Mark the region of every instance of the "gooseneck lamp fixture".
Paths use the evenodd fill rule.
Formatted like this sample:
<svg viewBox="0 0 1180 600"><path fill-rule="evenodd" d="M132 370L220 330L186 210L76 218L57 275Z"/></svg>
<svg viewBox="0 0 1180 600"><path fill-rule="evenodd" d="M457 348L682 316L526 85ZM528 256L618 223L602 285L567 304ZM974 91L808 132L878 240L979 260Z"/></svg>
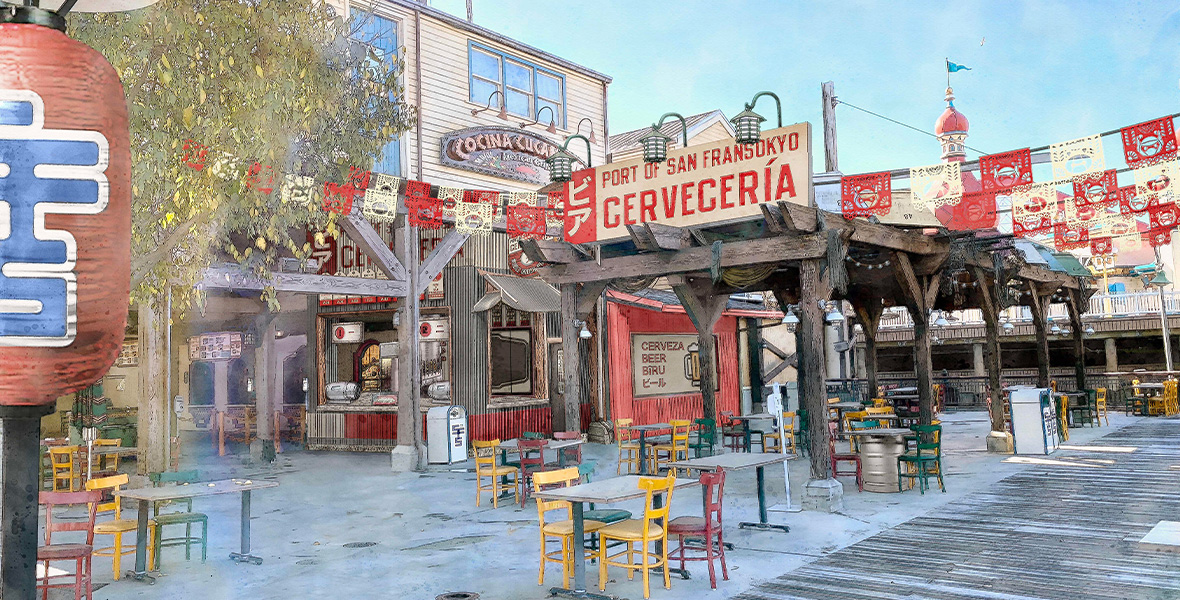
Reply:
<svg viewBox="0 0 1180 600"><path fill-rule="evenodd" d="M653 124L651 130L638 139L643 148L644 162L649 163L656 163L663 162L667 157L668 143L675 138L664 134L660 129L667 118L672 117L679 119L682 125L683 139L683 147L687 147L688 143L687 136L687 125L685 119L678 113L670 112L662 116L657 123Z"/></svg>
<svg viewBox="0 0 1180 600"><path fill-rule="evenodd" d="M821 310L826 310L825 321L829 323L835 323L844 321L844 316L840 310L838 310L839 306L838 302L831 301L817 300Z"/></svg>
<svg viewBox="0 0 1180 600"><path fill-rule="evenodd" d="M939 311L938 315L933 324L936 327L946 327L950 325L949 321L946 317L945 311Z"/></svg>
<svg viewBox="0 0 1180 600"><path fill-rule="evenodd" d="M796 325L798 325L800 321L798 317L795 313L796 309L795 305L787 305L785 308L785 314L780 323L789 327L792 331Z"/></svg>
<svg viewBox="0 0 1180 600"><path fill-rule="evenodd" d="M744 106L744 110L730 120L735 130L735 139L737 143L748 145L757 144L760 140L760 124L766 119L757 113L753 112L753 108L760 97L769 96L775 100L777 109L778 127L782 128L781 101L773 92L763 91L756 94L751 101Z"/></svg>
<svg viewBox="0 0 1180 600"><path fill-rule="evenodd" d="M579 120L575 133L581 134L581 127L583 122L588 122L590 125L590 129L588 138L589 142L593 145L597 144L596 138L594 134L594 128L593 121L589 117L585 117Z"/></svg>
<svg viewBox="0 0 1180 600"><path fill-rule="evenodd" d="M475 109L471 111L472 116L476 116L480 113L491 109L493 98L498 95L500 96L499 109L498 117L503 120L508 120L508 116L505 105L503 92L496 90L489 95L485 108Z"/></svg>
<svg viewBox="0 0 1180 600"><path fill-rule="evenodd" d="M588 328L586 321L576 320L572 323L577 327L580 327L579 336L580 339L587 340L591 338L592 334Z"/></svg>
<svg viewBox="0 0 1180 600"><path fill-rule="evenodd" d="M550 180L555 183L571 181L572 175L572 166L577 157L568 151L568 146L571 140L580 139L586 143L587 151L587 167L592 167L592 158L590 141L585 137L578 134L574 134L567 138L560 148L552 155L546 161L550 168Z"/></svg>
<svg viewBox="0 0 1180 600"><path fill-rule="evenodd" d="M520 124L520 128L524 129L529 126L539 124L539 120L541 112L546 110L550 111L551 119L546 131L551 134L556 134L557 132L555 125L555 112L551 106L544 106L536 112L535 119L533 122L523 122Z"/></svg>

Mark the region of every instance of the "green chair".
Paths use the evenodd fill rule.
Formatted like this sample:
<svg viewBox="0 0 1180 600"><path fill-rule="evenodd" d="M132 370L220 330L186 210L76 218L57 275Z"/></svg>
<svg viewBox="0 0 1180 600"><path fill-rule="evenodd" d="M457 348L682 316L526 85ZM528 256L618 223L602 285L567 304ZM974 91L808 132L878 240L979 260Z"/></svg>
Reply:
<svg viewBox="0 0 1180 600"><path fill-rule="evenodd" d="M899 490L902 490L902 478L908 478L918 482L920 493L924 494L925 489L929 488L928 479L931 474L936 475L941 491L945 493L941 461L941 425L914 425L909 428L916 433L915 449L898 457L897 461ZM909 471L911 466L915 467L913 472Z"/></svg>
<svg viewBox="0 0 1180 600"><path fill-rule="evenodd" d="M809 412L805 409L800 409L797 411L799 424L799 429L797 433L797 447L800 455L809 455L810 451L809 440Z"/></svg>
<svg viewBox="0 0 1180 600"><path fill-rule="evenodd" d="M708 456L713 456L715 452L716 434L717 430L716 421L710 418L701 418L693 421L698 427L695 440L689 442L689 447L693 449L695 458L699 458L703 455Z"/></svg>
<svg viewBox="0 0 1180 600"><path fill-rule="evenodd" d="M201 545L201 561L205 562L207 555L208 517L204 513L192 512L192 497L176 500L168 500L153 502L153 519L156 524L152 541L156 563L154 568L159 569L162 547L184 545L186 560L191 559L191 545L199 541ZM199 472L194 470L175 472L155 472L148 475L154 487L160 487L164 484L173 484L177 485L197 483L199 479ZM163 538L164 526L184 524L187 529L184 537ZM175 512L161 512L161 509L171 505L184 505L186 510ZM202 529L200 537L193 537L192 526L200 522Z"/></svg>

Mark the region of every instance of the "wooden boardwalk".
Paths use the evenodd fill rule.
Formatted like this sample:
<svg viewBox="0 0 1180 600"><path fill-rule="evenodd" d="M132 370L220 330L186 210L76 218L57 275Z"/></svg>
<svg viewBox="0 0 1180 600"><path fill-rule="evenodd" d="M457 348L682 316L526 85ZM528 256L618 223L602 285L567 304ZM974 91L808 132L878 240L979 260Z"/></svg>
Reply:
<svg viewBox="0 0 1180 600"><path fill-rule="evenodd" d="M1038 465L1005 479L986 492L973 494L822 558L737 596L740 600L825 599L872 600L1173 600L1180 599L1180 554L1146 549L1137 543L1159 520L1180 520L1180 419L1150 419L1112 433L1085 446L1093 449L1060 451L1046 458L1060 464ZM1135 452L1117 452L1103 447L1135 447Z"/></svg>

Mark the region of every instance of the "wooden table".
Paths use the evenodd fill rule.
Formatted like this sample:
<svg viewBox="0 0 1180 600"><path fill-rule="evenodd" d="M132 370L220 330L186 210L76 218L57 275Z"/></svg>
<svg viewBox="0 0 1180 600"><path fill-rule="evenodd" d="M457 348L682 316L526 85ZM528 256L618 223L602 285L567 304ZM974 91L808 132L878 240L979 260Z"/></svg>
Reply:
<svg viewBox="0 0 1180 600"><path fill-rule="evenodd" d="M625 426L619 428L639 432L639 475L647 475L646 450L646 433L653 431L667 430L671 429L671 425L667 423L654 423L650 424Z"/></svg>
<svg viewBox="0 0 1180 600"><path fill-rule="evenodd" d="M730 417L734 421L739 421L742 423L744 436L745 452L750 452L751 446L751 432L750 425L751 421L760 420L772 420L776 417L769 413L753 413L753 414ZM765 444L763 440L762 445L765 451Z"/></svg>
<svg viewBox="0 0 1180 600"><path fill-rule="evenodd" d="M889 493L890 492L900 492L897 458L906 452L905 436L914 435L912 430L905 428L879 428L851 431L846 435L858 437L859 452L862 459L862 464L864 487L866 491Z"/></svg>
<svg viewBox="0 0 1180 600"><path fill-rule="evenodd" d="M564 597L597 600L612 600L612 596L587 592L585 571L584 520L584 503L616 503L627 500L645 497L646 491L637 487L641 476L633 475L626 475L568 487L534 492L534 497L545 500L558 500L571 502L573 517L573 539L574 575L572 589L564 588L550 588L550 594ZM696 479L676 478L673 490L688 488L700 484ZM653 500L654 508L662 508L664 501L663 496L656 496ZM687 578L687 572L670 568L669 571L679 571L682 577Z"/></svg>
<svg viewBox="0 0 1180 600"><path fill-rule="evenodd" d="M765 479L764 468L768 465L785 462L790 456L779 453L730 453L675 462L675 466L693 470L712 471L720 469L728 470L738 470L750 468L756 468L757 491L760 521L756 523L750 522L739 522L739 528L751 528L763 530L778 530L784 532L789 532L789 527L785 525L773 524L768 522L765 490L764 485Z"/></svg>
<svg viewBox="0 0 1180 600"><path fill-rule="evenodd" d="M581 440L567 440L545 439L546 444L542 450L558 450L558 463L559 467L564 467L565 458L562 449L580 446L584 442ZM507 459L507 452L511 451L516 452L519 447L519 439L514 438L502 442L499 447L502 453L502 461Z"/></svg>
<svg viewBox="0 0 1180 600"><path fill-rule="evenodd" d="M88 444L87 459L87 480L92 479L92 473L93 459L96 455L100 457L109 455L124 456L134 455L138 453L138 449L132 447L110 446L93 446L93 444Z"/></svg>
<svg viewBox="0 0 1180 600"><path fill-rule="evenodd" d="M279 482L271 480L254 481L243 479L231 479L161 487L121 490L114 493L122 498L138 500L138 520L135 567L128 575L138 581L148 581L154 584L154 578L148 575L146 562L147 534L150 504L157 501L182 499L236 493L241 493L241 552L230 554L230 558L236 562L249 562L253 564L261 564L263 559L250 554L250 526L251 490L277 487Z"/></svg>

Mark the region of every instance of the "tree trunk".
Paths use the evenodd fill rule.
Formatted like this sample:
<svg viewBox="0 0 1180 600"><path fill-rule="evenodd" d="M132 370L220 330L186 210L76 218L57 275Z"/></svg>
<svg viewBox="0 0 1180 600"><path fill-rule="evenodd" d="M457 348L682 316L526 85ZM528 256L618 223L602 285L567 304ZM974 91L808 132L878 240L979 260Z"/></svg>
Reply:
<svg viewBox="0 0 1180 600"><path fill-rule="evenodd" d="M813 480L832 479L829 429L825 394L824 327L824 314L817 304L817 300L826 300L827 294L822 292L825 287L820 276L818 260L803 260L800 269L799 337L798 358L798 377L801 391L800 404L809 413L808 424L810 443L810 475Z"/></svg>
<svg viewBox="0 0 1180 600"><path fill-rule="evenodd" d="M1048 388L1050 384L1050 359L1048 346L1046 317L1048 297L1039 297L1034 289L1032 300L1029 306L1035 331L1038 369L1038 388Z"/></svg>
<svg viewBox="0 0 1180 600"><path fill-rule="evenodd" d="M931 346L928 321L928 317L923 314L918 314L911 307L910 311L914 325L914 361L920 405L919 419L921 424L930 425L935 415L934 405L932 371Z"/></svg>
<svg viewBox="0 0 1180 600"><path fill-rule="evenodd" d="M1073 339L1075 365L1076 390L1081 391L1086 390L1085 356L1084 334L1080 308L1080 294L1071 290L1067 304Z"/></svg>
<svg viewBox="0 0 1180 600"><path fill-rule="evenodd" d="M877 348L875 338L875 333L871 334L867 332L867 327L862 325L865 329L865 354L864 361L866 373L867 387L868 398L873 398L877 397L878 383L878 365Z"/></svg>
<svg viewBox="0 0 1180 600"><path fill-rule="evenodd" d="M167 370L170 364L166 338L168 318L159 300L141 302L138 306L138 318L140 353L139 373L140 379L140 394L137 414L138 448L137 472L142 475L152 472L163 472L168 464L168 407Z"/></svg>

